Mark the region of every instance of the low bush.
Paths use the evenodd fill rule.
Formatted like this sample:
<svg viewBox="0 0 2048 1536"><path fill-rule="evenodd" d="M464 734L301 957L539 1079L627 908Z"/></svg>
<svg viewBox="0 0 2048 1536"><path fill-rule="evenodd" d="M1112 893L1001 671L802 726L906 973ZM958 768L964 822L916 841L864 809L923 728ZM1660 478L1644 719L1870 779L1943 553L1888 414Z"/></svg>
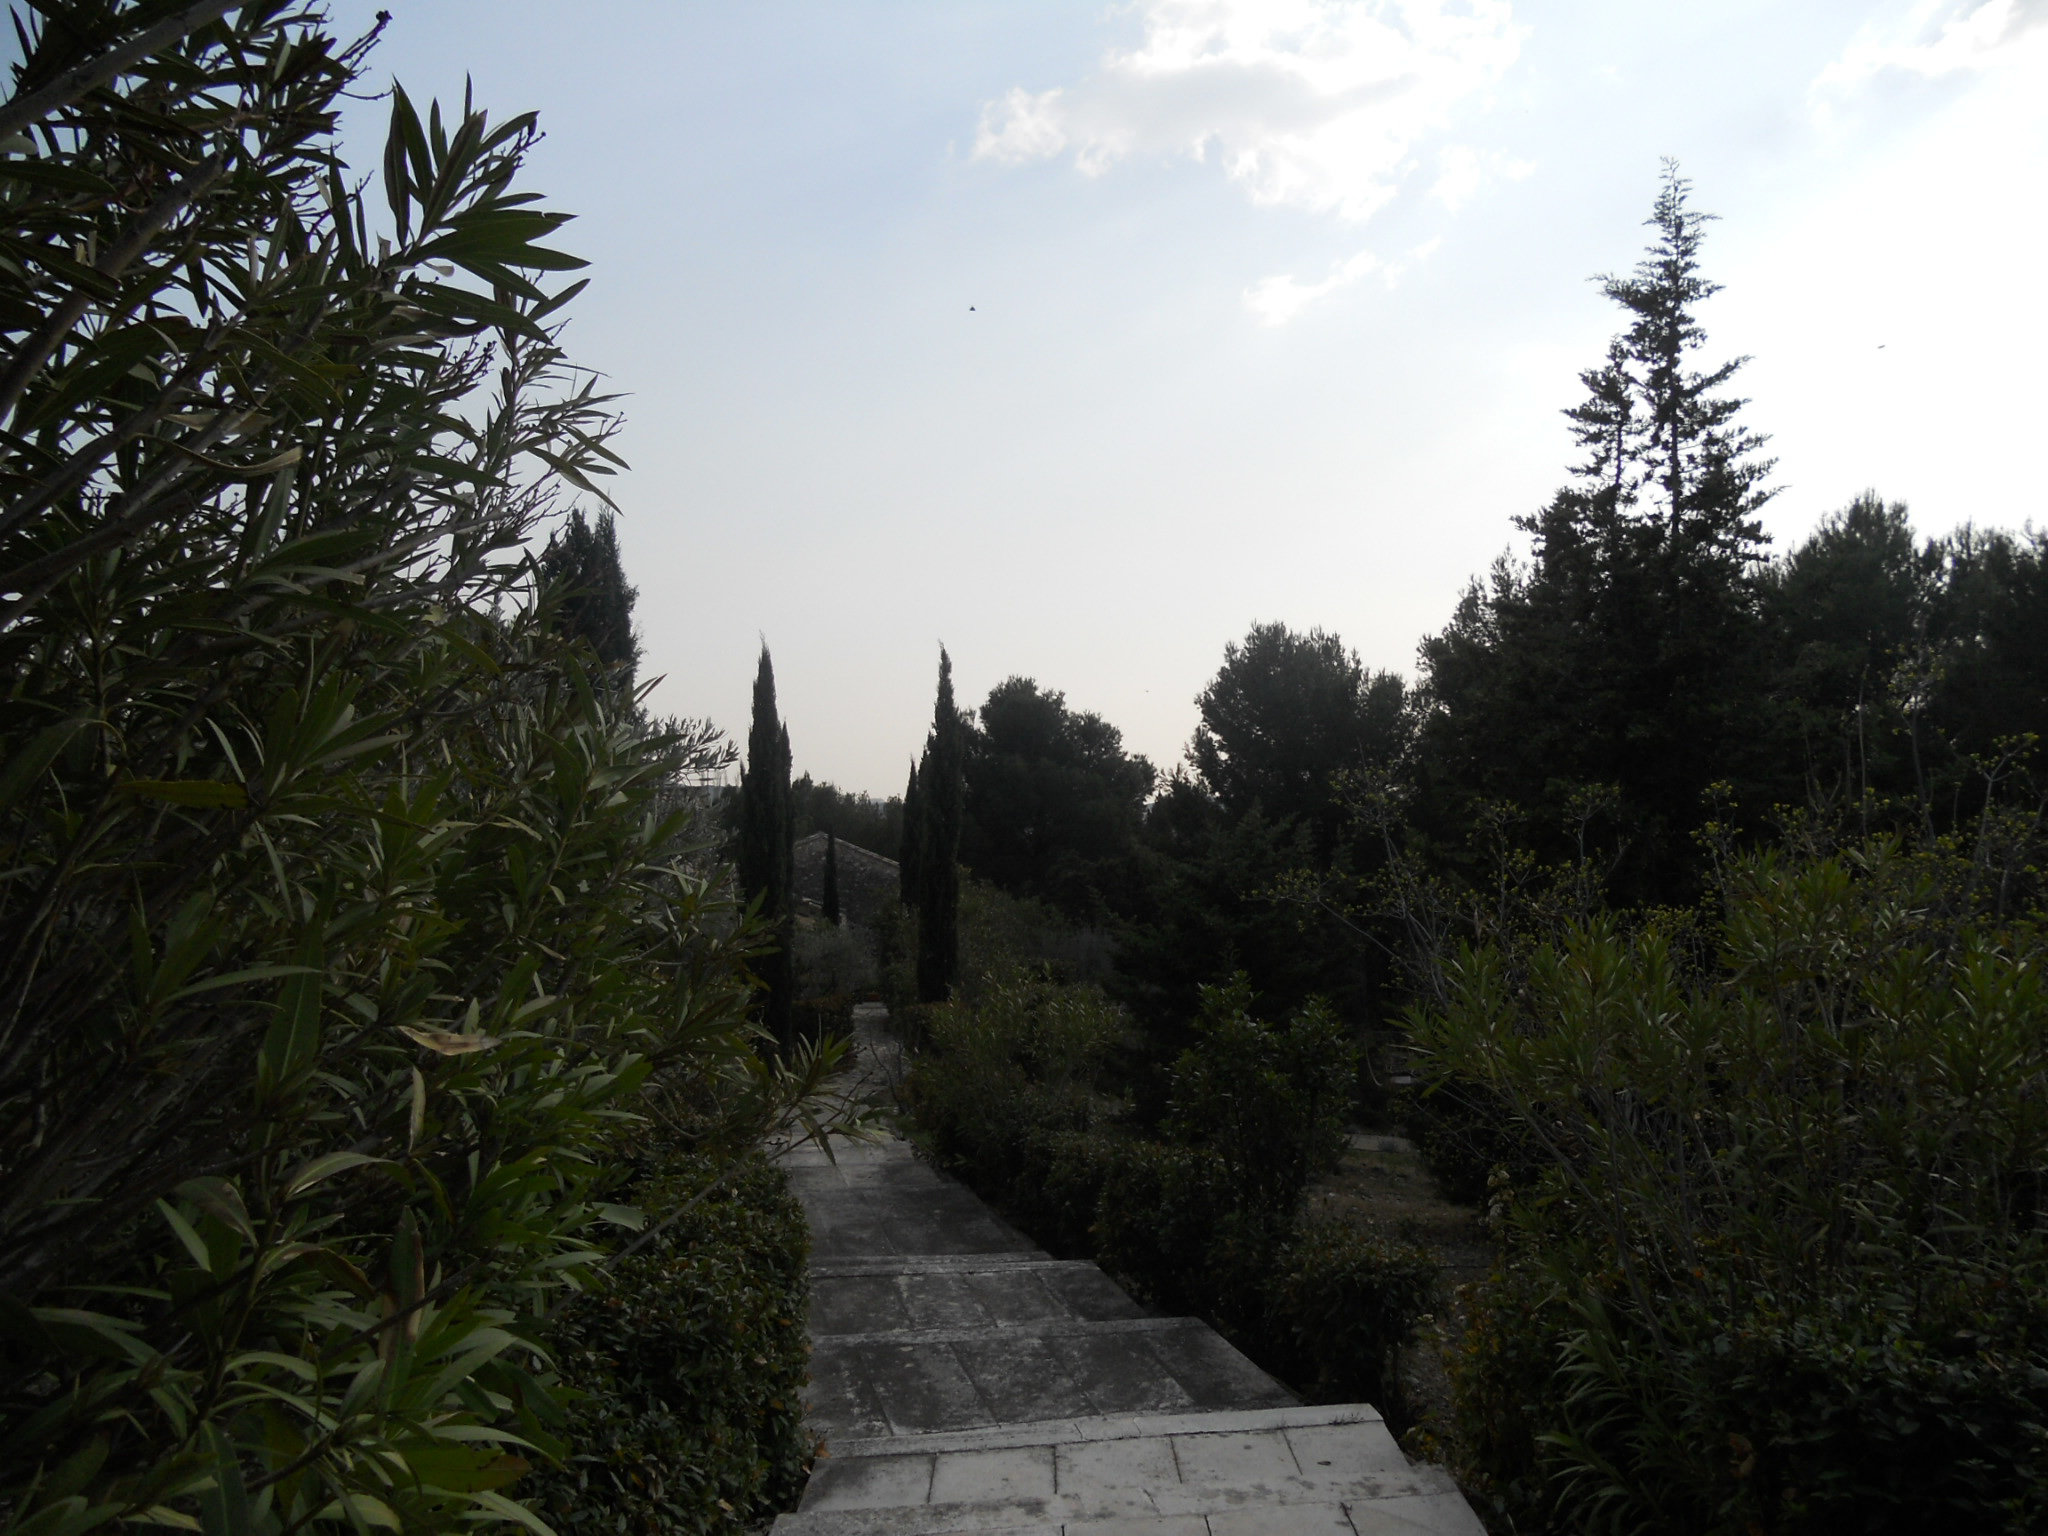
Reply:
<svg viewBox="0 0 2048 1536"><path fill-rule="evenodd" d="M1301 1222L1301 1201L1309 1181L1340 1157L1357 1060L1346 1033L1328 1009L1313 1004L1280 1025L1257 1019L1244 981L1205 990L1195 1038L1168 1073L1167 1107L1157 1137L1138 1134L1124 1101L1104 1090L1127 1031L1122 1014L1092 989L1054 983L1042 974L985 981L977 1001L948 1003L922 1014L923 1044L909 1079L906 1101L926 1147L1055 1252L1091 1255L1139 1300L1161 1311L1201 1314L1273 1370L1317 1395L1384 1388L1387 1359L1428 1304L1435 1269L1421 1249L1326 1222Z"/></svg>
<svg viewBox="0 0 2048 1536"><path fill-rule="evenodd" d="M853 999L842 993L797 998L792 1005L792 1027L797 1039L814 1042L832 1038L845 1038L851 1034Z"/></svg>
<svg viewBox="0 0 2048 1536"><path fill-rule="evenodd" d="M873 936L868 931L850 922L837 925L805 922L795 934L795 967L800 991L805 995L864 997L876 991L879 979Z"/></svg>
<svg viewBox="0 0 2048 1536"><path fill-rule="evenodd" d="M572 1448L562 1465L533 1473L520 1490L562 1536L634 1531L679 1536L740 1530L793 1506L803 1488L813 1448L803 1424L800 1396L806 1377L807 1227L779 1172L756 1158L715 1186L719 1167L703 1155L666 1157L632 1195L656 1227L647 1248L614 1264L607 1290L573 1303L555 1320L548 1342L563 1384L574 1395L559 1432Z"/></svg>
<svg viewBox="0 0 2048 1536"><path fill-rule="evenodd" d="M1504 1103L1485 1087L1448 1073L1432 1073L1424 1068L1416 1085L1405 1090L1400 1100L1401 1122L1443 1198L1467 1206L1485 1205L1494 1171L1504 1169L1515 1182L1527 1182L1537 1171L1541 1163Z"/></svg>
<svg viewBox="0 0 2048 1536"><path fill-rule="evenodd" d="M1266 1293L1266 1342L1282 1373L1315 1402L1389 1401L1394 1357L1438 1292L1438 1274L1434 1258L1421 1246L1329 1216L1305 1219L1279 1253Z"/></svg>
<svg viewBox="0 0 2048 1536"><path fill-rule="evenodd" d="M1032 1202L1040 1189L1035 1174L1050 1170L1054 1140L1064 1134L1093 1132L1114 1123L1122 1105L1096 1083L1126 1029L1122 1014L1093 988L1056 984L1043 973L1014 970L984 980L976 1003L958 999L918 1011L911 1020L921 1049L905 1086L905 1098L921 1138L934 1156L1005 1207Z"/></svg>
<svg viewBox="0 0 2048 1536"><path fill-rule="evenodd" d="M1967 859L1877 847L1840 858L1741 860L1724 876L1720 961L1703 975L1658 935L1597 918L1510 968L1493 949L1469 949L1449 969L1448 1005L1415 1020L1417 1038L1449 1069L1495 1093L1547 1158L1541 1175L1506 1195L1508 1257L1473 1299L1473 1327L1456 1367L1458 1432L1473 1484L1519 1528L1740 1532L2034 1531L2048 1521L2048 1005L2040 974L2048 949L2039 921L1959 911L1956 894L1986 887Z"/></svg>

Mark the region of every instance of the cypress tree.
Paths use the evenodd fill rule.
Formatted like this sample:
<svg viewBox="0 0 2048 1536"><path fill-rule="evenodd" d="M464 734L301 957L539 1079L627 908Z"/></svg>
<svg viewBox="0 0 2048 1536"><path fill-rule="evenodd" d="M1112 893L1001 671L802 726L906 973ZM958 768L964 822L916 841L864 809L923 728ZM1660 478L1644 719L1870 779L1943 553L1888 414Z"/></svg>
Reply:
<svg viewBox="0 0 2048 1536"><path fill-rule="evenodd" d="M602 513L592 525L579 508L551 538L539 561L542 586L556 598L555 625L562 633L587 642L623 694L631 695L640 649L631 621L638 590L626 583L612 513Z"/></svg>
<svg viewBox="0 0 2048 1536"><path fill-rule="evenodd" d="M836 852L836 836L828 830L828 840L825 852L822 899L823 917L835 928L841 924L841 909Z"/></svg>
<svg viewBox="0 0 2048 1536"><path fill-rule="evenodd" d="M920 898L919 850L923 832L917 767L914 761L910 768L902 805L902 831L899 852L899 901L902 906L916 908Z"/></svg>
<svg viewBox="0 0 2048 1536"><path fill-rule="evenodd" d="M759 915L767 927L773 951L762 955L754 970L766 986L761 1018L779 1050L786 1051L794 1044L792 1018L795 982L792 951L794 895L793 825L790 783L791 753L787 728L778 720L771 658L764 644L755 683L747 760L741 775L738 874L744 896L759 900Z"/></svg>
<svg viewBox="0 0 2048 1536"><path fill-rule="evenodd" d="M920 1002L944 1002L958 978L958 857L963 816L966 727L954 703L950 658L942 647L934 720L917 777L921 830L918 852L918 916L917 989Z"/></svg>

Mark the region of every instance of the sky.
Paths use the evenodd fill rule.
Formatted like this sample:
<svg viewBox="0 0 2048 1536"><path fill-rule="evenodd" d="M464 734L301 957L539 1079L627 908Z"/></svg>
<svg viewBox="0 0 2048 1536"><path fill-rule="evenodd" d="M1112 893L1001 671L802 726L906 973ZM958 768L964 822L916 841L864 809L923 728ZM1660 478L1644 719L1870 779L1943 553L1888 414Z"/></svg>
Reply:
<svg viewBox="0 0 2048 1536"><path fill-rule="evenodd" d="M592 263L565 344L624 398L620 534L657 712L708 717L743 739L758 647L769 645L797 769L857 791L896 793L928 726L941 643L966 706L1018 673L1107 718L1162 769L1178 762L1225 645L1260 620L1339 633L1368 666L1414 674L1416 648L1562 480L1572 453L1562 417L1619 321L1590 278L1634 264L1665 156L1719 220L1706 243L1708 362L1750 356L1737 381L1778 462L1766 525L1781 549L1866 488L1908 504L1921 531L2048 522L2039 473L2048 359L2048 0L1551 0L749 0L380 0L393 16L367 82L458 102L466 79L496 116L537 109L545 135L525 182L576 219L555 242ZM347 123L348 158L375 167L384 109L368 102ZM364 28L378 5L336 0L337 27Z"/></svg>

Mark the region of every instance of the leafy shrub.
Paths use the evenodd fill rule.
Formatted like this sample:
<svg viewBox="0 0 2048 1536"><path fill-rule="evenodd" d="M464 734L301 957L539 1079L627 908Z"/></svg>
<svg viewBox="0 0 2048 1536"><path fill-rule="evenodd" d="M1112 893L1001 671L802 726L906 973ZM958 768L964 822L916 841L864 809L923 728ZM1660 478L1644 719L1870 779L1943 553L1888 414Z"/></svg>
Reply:
<svg viewBox="0 0 2048 1536"><path fill-rule="evenodd" d="M1087 1218L1046 1203L1050 1191L1092 1190L1099 1178L1080 1167L1092 1156L1090 1135L1114 1122L1121 1104L1095 1085L1127 1029L1121 1014L1095 988L1060 984L1041 973L1014 969L982 982L978 1001L957 999L912 1012L905 1035L921 1047L903 1087L903 1098L932 1154L1026 1222L1035 1216L1064 1231L1087 1228Z"/></svg>
<svg viewBox="0 0 2048 1536"><path fill-rule="evenodd" d="M1241 972L1227 985L1201 988L1194 1044L1180 1055L1170 1073L1167 1115L1161 1129L1167 1141L1212 1150L1222 1162L1230 1209L1242 1214L1269 1213L1286 1222L1313 1175L1334 1169L1343 1154L1357 1071L1357 1049L1328 1005L1315 999L1280 1026L1254 1018L1249 981Z"/></svg>
<svg viewBox="0 0 2048 1536"><path fill-rule="evenodd" d="M1386 1402L1392 1382L1391 1361L1437 1293L1439 1280L1435 1259L1420 1246L1331 1217L1305 1219L1281 1250L1267 1286L1266 1341L1272 1356L1283 1362L1281 1373L1302 1387L1311 1400Z"/></svg>
<svg viewBox="0 0 2048 1536"><path fill-rule="evenodd" d="M849 922L836 925L821 923L814 926L799 926L795 938L795 962L800 994L814 996L844 995L857 998L870 994L879 982L873 939L863 928Z"/></svg>
<svg viewBox="0 0 2048 1536"><path fill-rule="evenodd" d="M1654 928L1630 937L1598 918L1512 975L1490 949L1467 950L1449 970L1448 1006L1416 1020L1417 1036L1444 1064L1496 1092L1549 1160L1536 1184L1510 1198L1510 1261L1475 1297L1475 1329L1457 1369L1460 1431L1479 1482L1518 1523L1675 1532L2034 1530L2048 1510L2048 1003L2039 974L2048 946L2036 921L1975 918L1952 897L1973 884L1969 859L1875 847L1851 857L1794 862L1759 854L1728 869L1718 970L1696 978Z"/></svg>
<svg viewBox="0 0 2048 1536"><path fill-rule="evenodd" d="M529 1464L564 1451L537 1346L541 1315L594 1274L623 1221L610 1154L619 1122L655 1120L718 1155L750 1144L793 1098L749 1048L744 931L686 812L666 810L679 770L716 759L703 737L652 733L587 648L563 640L533 600L528 539L614 468L609 410L555 344L568 289L542 286L579 262L544 243L565 220L514 189L535 121L417 111L395 90L378 204L334 155L334 129L367 47L337 45L312 9L275 3L179 9L113 2L61 8L28 25L0 191L7 201L0 552L0 853L0 1040L0 1519L43 1536L142 1523L260 1536L325 1528L429 1530L533 1518L514 1498Z"/></svg>
<svg viewBox="0 0 2048 1536"><path fill-rule="evenodd" d="M800 1396L806 1377L807 1227L779 1172L756 1159L705 1195L722 1173L715 1161L700 1155L664 1158L656 1174L630 1191L652 1222L668 1221L647 1248L614 1264L605 1290L567 1307L546 1340L564 1384L576 1394L558 1431L571 1448L561 1467L541 1469L520 1489L563 1536L631 1530L679 1535L740 1530L793 1505L804 1485L813 1444L803 1426Z"/></svg>
<svg viewBox="0 0 2048 1536"><path fill-rule="evenodd" d="M1540 1161L1506 1105L1484 1086L1449 1073L1433 1073L1424 1068L1418 1084L1408 1090L1403 1099L1403 1124L1443 1198L1474 1207L1486 1203L1494 1172L1505 1169L1513 1182L1525 1183L1540 1170Z"/></svg>
<svg viewBox="0 0 2048 1536"><path fill-rule="evenodd" d="M1227 1170L1220 1155L1211 1150L1131 1137L1112 1142L1107 1148L1094 1218L1095 1256L1135 1297L1163 1311L1207 1312L1220 1291L1231 1293L1235 1320L1243 1319L1242 1285L1228 1283L1241 1277L1242 1265L1232 1262L1244 1248L1242 1223L1232 1221Z"/></svg>
<svg viewBox="0 0 2048 1536"><path fill-rule="evenodd" d="M1136 1135L1124 1120L1124 1106L1102 1089L1125 1032L1121 1014L1092 991L1016 974L987 983L977 1002L956 1001L925 1012L926 1044L913 1065L906 1099L926 1146L1056 1252L1091 1254L1138 1298L1160 1310L1202 1314L1277 1371L1319 1393L1381 1387L1386 1359L1426 1305L1435 1270L1422 1250L1321 1222L1301 1223L1300 1206L1308 1181L1339 1158L1357 1061L1347 1034L1329 1010L1313 1004L1280 1026L1254 1018L1244 981L1205 990L1194 1044L1175 1062L1161 1138Z"/></svg>
<svg viewBox="0 0 2048 1536"><path fill-rule="evenodd" d="M830 1038L843 1038L851 1034L853 1000L842 993L798 998L792 1005L792 1025L797 1039L814 1042Z"/></svg>

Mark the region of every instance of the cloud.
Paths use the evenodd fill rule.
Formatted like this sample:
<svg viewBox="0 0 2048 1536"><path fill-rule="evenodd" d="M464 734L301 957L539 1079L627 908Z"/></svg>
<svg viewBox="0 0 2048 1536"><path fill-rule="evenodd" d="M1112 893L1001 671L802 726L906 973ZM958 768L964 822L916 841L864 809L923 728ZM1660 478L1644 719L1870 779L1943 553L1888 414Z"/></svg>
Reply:
<svg viewBox="0 0 2048 1536"><path fill-rule="evenodd" d="M1918 0L1888 22L1865 27L1813 82L1810 94L1817 115L1827 121L1834 106L1856 96L1886 77L1916 77L1925 81L1990 72L2015 62L2044 36L2042 24L2048 21L2048 0Z"/></svg>
<svg viewBox="0 0 2048 1536"><path fill-rule="evenodd" d="M1185 158L1217 167L1258 205L1291 207L1363 222L1387 203L1411 169L1416 142L1448 125L1457 106L1498 81L1517 55L1524 32L1512 23L1509 0L1140 0L1144 34L1135 49L1108 52L1096 73L1078 84L1036 92L1018 88L983 107L974 157L1014 165L1072 154L1076 168L1092 177L1125 160Z"/></svg>
<svg viewBox="0 0 2048 1536"><path fill-rule="evenodd" d="M1533 163L1493 153L1484 154L1469 147L1453 145L1443 150L1439 157L1439 174L1428 195L1451 213L1464 208L1488 181L1496 179L1520 180L1534 171Z"/></svg>
<svg viewBox="0 0 2048 1536"><path fill-rule="evenodd" d="M1351 284L1380 266L1378 258L1371 251L1364 251L1334 266L1328 277L1318 283L1303 283L1291 274L1269 276L1247 289L1244 296L1247 307L1269 326L1284 325L1305 310L1338 290Z"/></svg>
<svg viewBox="0 0 2048 1536"><path fill-rule="evenodd" d="M1404 261L1384 262L1371 251L1363 251L1333 266L1321 282L1305 283L1288 273L1266 277L1245 291L1244 304L1268 326L1283 326L1311 307L1369 274L1378 273L1388 288L1392 288L1410 266L1426 260L1437 248L1441 241L1434 237L1414 247Z"/></svg>

